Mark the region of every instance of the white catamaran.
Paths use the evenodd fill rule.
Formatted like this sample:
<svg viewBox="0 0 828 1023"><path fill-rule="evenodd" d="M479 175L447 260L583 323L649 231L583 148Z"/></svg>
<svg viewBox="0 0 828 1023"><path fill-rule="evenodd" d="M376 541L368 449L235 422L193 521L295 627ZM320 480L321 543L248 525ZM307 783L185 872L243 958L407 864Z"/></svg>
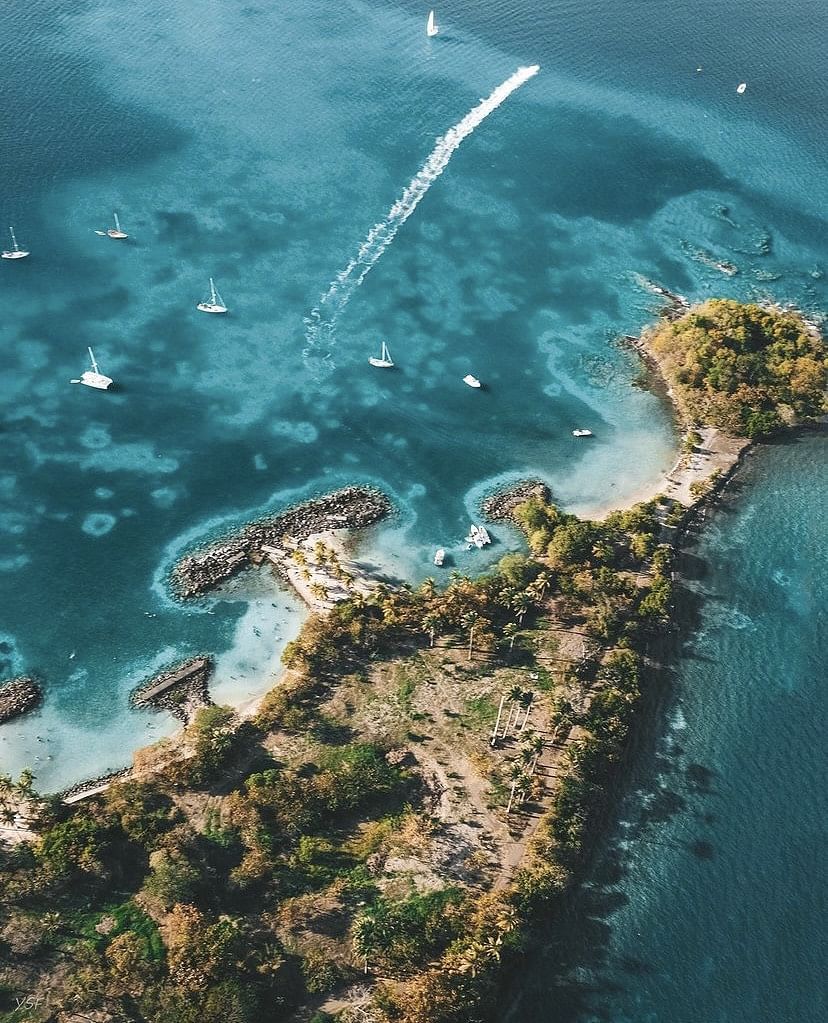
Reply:
<svg viewBox="0 0 828 1023"><path fill-rule="evenodd" d="M213 279L209 278L210 288L210 300L198 303L196 308L200 311L208 313L219 314L227 313L227 307L224 305L223 300L215 287Z"/></svg>
<svg viewBox="0 0 828 1023"><path fill-rule="evenodd" d="M71 383L79 383L93 388L106 390L113 384L112 379L100 372L91 347L88 347L92 370L85 371L80 378L71 380Z"/></svg>
<svg viewBox="0 0 828 1023"><path fill-rule="evenodd" d="M373 356L368 358L370 365L379 368L391 368L395 365L390 356L386 343L382 342L381 354L379 358Z"/></svg>
<svg viewBox="0 0 828 1023"><path fill-rule="evenodd" d="M28 256L30 252L20 249L18 244L12 227L9 228L12 241L12 249L3 251L0 255L0 258L9 259L20 259Z"/></svg>
<svg viewBox="0 0 828 1023"><path fill-rule="evenodd" d="M436 23L434 10L433 9L429 11L426 30L428 37L435 37L438 33L439 29Z"/></svg>

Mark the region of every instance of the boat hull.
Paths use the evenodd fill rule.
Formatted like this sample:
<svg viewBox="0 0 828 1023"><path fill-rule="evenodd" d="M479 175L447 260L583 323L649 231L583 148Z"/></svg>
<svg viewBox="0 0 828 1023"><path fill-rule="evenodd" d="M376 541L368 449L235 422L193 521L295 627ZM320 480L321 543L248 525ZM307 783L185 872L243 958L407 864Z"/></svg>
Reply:
<svg viewBox="0 0 828 1023"><path fill-rule="evenodd" d="M394 364L393 361L380 359L375 357L369 357L369 364L374 367L379 368L393 368Z"/></svg>
<svg viewBox="0 0 828 1023"><path fill-rule="evenodd" d="M4 251L0 254L0 258L13 260L17 259L21 259L29 256L29 251L15 250L13 251Z"/></svg>
<svg viewBox="0 0 828 1023"><path fill-rule="evenodd" d="M109 229L106 233L107 237L114 239L120 240L128 238L128 234L124 232L113 229Z"/></svg>
<svg viewBox="0 0 828 1023"><path fill-rule="evenodd" d="M102 374L89 371L83 373L79 381L83 385L96 389L107 390L113 383L112 379Z"/></svg>
<svg viewBox="0 0 828 1023"><path fill-rule="evenodd" d="M470 374L463 378L463 382L470 387L477 389L481 387L481 382L476 378Z"/></svg>
<svg viewBox="0 0 828 1023"><path fill-rule="evenodd" d="M227 308L221 305L210 303L199 303L196 308L200 311L212 314L224 314L228 312Z"/></svg>

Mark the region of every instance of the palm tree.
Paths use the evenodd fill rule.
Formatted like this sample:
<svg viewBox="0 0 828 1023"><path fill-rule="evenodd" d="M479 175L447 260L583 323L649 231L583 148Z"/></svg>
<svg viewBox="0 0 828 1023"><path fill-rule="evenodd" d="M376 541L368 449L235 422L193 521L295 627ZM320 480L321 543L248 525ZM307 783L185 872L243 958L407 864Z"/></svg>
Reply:
<svg viewBox="0 0 828 1023"><path fill-rule="evenodd" d="M481 616L475 611L465 613L460 621L463 628L469 630L469 643L467 660L471 661L473 653L474 630L479 621Z"/></svg>
<svg viewBox="0 0 828 1023"><path fill-rule="evenodd" d="M442 617L437 612L428 612L422 619L421 626L422 630L429 636L429 646L434 647L435 635L437 631L443 623Z"/></svg>
<svg viewBox="0 0 828 1023"><path fill-rule="evenodd" d="M501 737L505 738L512 724L512 714L515 709L519 714L520 702L523 698L523 691L520 686L516 685L509 690L508 697L511 703L506 723Z"/></svg>
<svg viewBox="0 0 828 1023"><path fill-rule="evenodd" d="M420 584L419 593L427 600L433 599L436 593L436 582L432 577L428 577Z"/></svg>
<svg viewBox="0 0 828 1023"><path fill-rule="evenodd" d="M508 774L512 781L509 802L507 806L507 814L509 813L514 801L516 790L524 788L527 779L524 768L518 762L513 762L510 766Z"/></svg>
<svg viewBox="0 0 828 1023"><path fill-rule="evenodd" d="M503 634L505 639L509 640L509 648L510 654L513 650L515 640L520 631L520 626L514 622L509 622L504 625L503 630Z"/></svg>
<svg viewBox="0 0 828 1023"><path fill-rule="evenodd" d="M521 734L525 729L528 722L535 693L530 691L524 694L522 701L526 708L526 713L523 722L518 730L518 734ZM517 724L517 715L516 717L515 724Z"/></svg>
<svg viewBox="0 0 828 1023"><path fill-rule="evenodd" d="M512 599L511 604L512 610L514 610L520 623L522 623L524 617L528 610L532 607L533 603L532 599L527 591L519 591Z"/></svg>
<svg viewBox="0 0 828 1023"><path fill-rule="evenodd" d="M542 600L542 598L551 584L552 580L551 574L546 571L541 571L534 581L533 585Z"/></svg>
<svg viewBox="0 0 828 1023"><path fill-rule="evenodd" d="M542 735L536 734L529 739L528 750L533 756L530 770L530 774L534 776L540 756L545 748L545 740Z"/></svg>
<svg viewBox="0 0 828 1023"><path fill-rule="evenodd" d="M491 737L490 745L494 746L496 742L502 713L504 703L507 697L506 691L504 692L501 697L496 720Z"/></svg>
<svg viewBox="0 0 828 1023"><path fill-rule="evenodd" d="M35 776L30 768L24 768L21 772L18 781L16 785L16 789L19 795L24 796L31 796L33 793L33 783Z"/></svg>

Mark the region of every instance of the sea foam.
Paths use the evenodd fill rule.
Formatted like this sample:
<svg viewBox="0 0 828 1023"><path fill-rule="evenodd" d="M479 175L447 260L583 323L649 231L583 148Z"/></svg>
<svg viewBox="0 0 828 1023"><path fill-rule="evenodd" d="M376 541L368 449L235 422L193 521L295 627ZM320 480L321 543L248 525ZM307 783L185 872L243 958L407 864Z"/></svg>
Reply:
<svg viewBox="0 0 828 1023"><path fill-rule="evenodd" d="M438 139L429 157L383 219L371 228L355 256L337 275L321 298L319 303L305 319L305 348L302 355L307 359L314 355L327 359L331 370L330 350L334 343L337 320L353 294L393 241L398 231L412 214L431 186L446 168L453 154L467 137L514 92L539 71L538 65L520 68Z"/></svg>

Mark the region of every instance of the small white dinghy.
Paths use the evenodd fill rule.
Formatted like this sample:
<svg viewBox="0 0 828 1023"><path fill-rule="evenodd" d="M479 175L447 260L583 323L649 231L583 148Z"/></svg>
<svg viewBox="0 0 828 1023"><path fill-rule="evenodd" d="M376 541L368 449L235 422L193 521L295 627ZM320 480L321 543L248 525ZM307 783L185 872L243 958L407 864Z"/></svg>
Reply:
<svg viewBox="0 0 828 1023"><path fill-rule="evenodd" d="M117 213L113 214L115 227L107 229L106 236L110 238L122 240L128 238L128 234L122 230Z"/></svg>
<svg viewBox="0 0 828 1023"><path fill-rule="evenodd" d="M395 365L390 356L386 343L383 340L381 350L381 354L379 358L373 356L368 358L370 365L379 368L391 368Z"/></svg>
<svg viewBox="0 0 828 1023"><path fill-rule="evenodd" d="M747 84L743 82L738 85L736 90L739 95L743 94L746 90Z"/></svg>
<svg viewBox="0 0 828 1023"><path fill-rule="evenodd" d="M473 388L481 388L481 381L471 374L467 374L463 379L464 383Z"/></svg>
<svg viewBox="0 0 828 1023"><path fill-rule="evenodd" d="M426 32L428 37L433 37L437 35L439 31L439 29L436 23L434 10L432 9L429 13L427 21Z"/></svg>
<svg viewBox="0 0 828 1023"><path fill-rule="evenodd" d="M85 371L80 378L71 380L71 384L79 383L93 388L107 390L113 383L112 379L100 372L91 347L87 347L92 367L92 371Z"/></svg>
<svg viewBox="0 0 828 1023"><path fill-rule="evenodd" d="M572 430L573 437L590 437L594 435L591 430L583 428Z"/></svg>
<svg viewBox="0 0 828 1023"><path fill-rule="evenodd" d="M434 565L442 568L446 554L445 548L439 548L435 553L433 561Z"/></svg>
<svg viewBox="0 0 828 1023"><path fill-rule="evenodd" d="M0 254L0 258L7 259L20 259L28 256L30 252L20 249L18 244L12 227L9 228L12 241L12 249L3 251Z"/></svg>
<svg viewBox="0 0 828 1023"><path fill-rule="evenodd" d="M198 303L196 308L200 311L207 313L218 314L223 314L228 312L227 307L224 305L223 300L215 287L213 279L209 278L210 290L210 300Z"/></svg>

